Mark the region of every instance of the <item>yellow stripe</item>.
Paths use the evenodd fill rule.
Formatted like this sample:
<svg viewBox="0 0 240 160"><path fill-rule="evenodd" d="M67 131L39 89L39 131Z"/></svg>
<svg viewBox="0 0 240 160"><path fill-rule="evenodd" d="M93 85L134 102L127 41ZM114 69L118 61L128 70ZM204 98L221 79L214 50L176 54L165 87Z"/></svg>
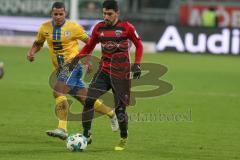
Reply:
<svg viewBox="0 0 240 160"><path fill-rule="evenodd" d="M98 108L102 105L103 101L102 103L99 99L97 99L94 104L94 109Z"/></svg>

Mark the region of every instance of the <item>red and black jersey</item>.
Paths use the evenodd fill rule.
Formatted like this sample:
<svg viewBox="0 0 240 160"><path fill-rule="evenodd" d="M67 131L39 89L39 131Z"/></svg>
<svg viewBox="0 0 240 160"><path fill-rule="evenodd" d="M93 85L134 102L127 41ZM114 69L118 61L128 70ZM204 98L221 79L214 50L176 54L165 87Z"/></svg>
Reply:
<svg viewBox="0 0 240 160"><path fill-rule="evenodd" d="M138 35L133 25L126 21L119 21L113 26L109 26L104 23L106 22L100 22L94 27L91 38L84 47L80 53L80 57L84 56L91 53L97 43L101 44L102 51L102 55L100 63L101 70L106 73L115 76L119 77L126 76L130 71L130 67L129 52L131 41L135 45L136 49L135 59L135 63L139 64L141 60L143 50L141 38Z"/></svg>

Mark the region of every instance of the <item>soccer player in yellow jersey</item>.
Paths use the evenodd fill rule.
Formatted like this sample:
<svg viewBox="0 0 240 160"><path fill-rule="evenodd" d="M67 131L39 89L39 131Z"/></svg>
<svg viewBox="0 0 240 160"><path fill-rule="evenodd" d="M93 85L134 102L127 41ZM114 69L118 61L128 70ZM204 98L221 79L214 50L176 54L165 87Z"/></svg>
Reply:
<svg viewBox="0 0 240 160"><path fill-rule="evenodd" d="M34 56L42 47L44 42L47 41L54 69L59 70L56 74L56 82L53 88L53 94L56 101L56 112L59 119L58 128L53 130L46 131L47 135L65 140L68 136L67 131L67 118L69 106L66 96L66 94L70 94L80 102L83 104L85 103L85 98L87 93L87 89L81 79L83 72L83 68L80 63L68 76L64 71L64 67L78 54L79 50L78 39L86 43L88 41L89 37L82 27L78 24L72 21L65 19L67 13L65 7L64 3L60 2L55 2L52 6L51 14L52 20L42 24L37 34L36 39L28 53L27 58L30 62L34 61ZM118 131L118 124L116 116L114 111L109 107L105 106L102 102L98 100L94 106L94 110L102 114L107 114L110 118L111 126L113 131Z"/></svg>

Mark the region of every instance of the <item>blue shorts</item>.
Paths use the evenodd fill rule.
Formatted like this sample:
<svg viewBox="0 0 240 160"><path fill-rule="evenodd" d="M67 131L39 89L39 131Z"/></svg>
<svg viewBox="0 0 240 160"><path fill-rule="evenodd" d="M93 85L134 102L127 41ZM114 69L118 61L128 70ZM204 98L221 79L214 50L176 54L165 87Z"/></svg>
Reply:
<svg viewBox="0 0 240 160"><path fill-rule="evenodd" d="M68 69L62 69L57 75L57 80L63 82L69 87L71 88L70 94L72 94L76 93L78 89L86 88L85 87L85 85L83 81L82 80L83 72L83 68L81 64L78 64L71 73L70 71L69 73ZM64 66L65 68L68 67L68 64Z"/></svg>

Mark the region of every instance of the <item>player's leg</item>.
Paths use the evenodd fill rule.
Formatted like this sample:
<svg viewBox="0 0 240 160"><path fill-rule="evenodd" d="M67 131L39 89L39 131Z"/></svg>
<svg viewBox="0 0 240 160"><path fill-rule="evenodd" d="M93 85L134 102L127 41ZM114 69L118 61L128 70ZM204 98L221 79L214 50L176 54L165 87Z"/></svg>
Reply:
<svg viewBox="0 0 240 160"><path fill-rule="evenodd" d="M94 110L99 113L102 114L106 115L110 118L112 118L115 114L115 113L113 109L107 106L102 102L101 101L100 99L97 99L94 104ZM78 88L76 94L72 94L72 93L70 94L82 104L85 105L86 95L87 97L87 90L89 89L85 88Z"/></svg>
<svg viewBox="0 0 240 160"><path fill-rule="evenodd" d="M57 83L54 89L54 95L56 102L56 109L55 107L56 114L59 120L58 128L61 128L67 131L67 120L69 105L67 99L65 95L70 91L70 87L66 86L64 82L57 82Z"/></svg>
<svg viewBox="0 0 240 160"><path fill-rule="evenodd" d="M94 104L94 110L99 113L102 114L106 114L110 119L110 123L112 131L114 132L118 131L119 127L119 126L116 114L115 115L115 111L114 109L107 106L99 99L97 99Z"/></svg>
<svg viewBox="0 0 240 160"><path fill-rule="evenodd" d="M94 114L94 105L96 101L98 98L109 90L111 86L109 83L109 77L103 73L101 72L97 72L99 73L96 73L89 87L82 114L82 118L83 134L86 138L89 138L91 134L90 132L91 128L91 126Z"/></svg>
<svg viewBox="0 0 240 160"><path fill-rule="evenodd" d="M130 105L129 104L130 90L130 81L125 79L115 79L113 78L111 79L115 103L115 110L118 120L120 131L120 137L121 137L120 141L116 147L115 146L115 150L119 151L124 150L127 142L128 134L128 117L126 111L126 106Z"/></svg>
<svg viewBox="0 0 240 160"><path fill-rule="evenodd" d="M79 65L74 69L78 71L76 72L74 72L74 76L72 73L71 79L69 79L69 82L71 82L71 84L75 85L73 89L71 90L69 94L71 95L84 105L85 103L87 91L87 89L85 86L84 82L82 81L83 69L81 65ZM114 110L111 108L107 106L98 99L98 100L95 101L94 106L94 110L99 113L101 114L105 114L111 119L113 130L114 131L118 130L118 127ZM72 83L73 82L75 83Z"/></svg>
<svg viewBox="0 0 240 160"><path fill-rule="evenodd" d="M107 115L110 119L111 128L113 132L117 131L119 128L119 127L117 119L115 112L113 108L109 107L103 103L100 99L97 99L94 104L94 111L95 111L103 115ZM71 95L81 103L84 105L85 103L87 91L87 88L83 88L78 87L74 88L74 89L78 88L77 89L76 93L71 92Z"/></svg>
<svg viewBox="0 0 240 160"><path fill-rule="evenodd" d="M53 88L53 94L56 101L56 103L55 112L59 120L58 126L57 129L53 130L50 130L46 132L49 136L58 137L62 139L66 139L67 137L67 118L68 114L69 106L67 99L65 95L71 90L71 83L75 84L71 81L72 76L77 76L75 75L79 72L75 70L74 70L69 74L67 65L65 68L62 68L57 71L59 72L56 72L56 77L54 77L55 81L52 83L54 83Z"/></svg>
<svg viewBox="0 0 240 160"><path fill-rule="evenodd" d="M127 142L128 134L128 117L126 111L126 105L124 103L123 104L119 98L117 101L117 102L115 110L117 116L120 132L120 136L121 138L119 143L115 148L115 150L124 150Z"/></svg>
<svg viewBox="0 0 240 160"><path fill-rule="evenodd" d="M66 86L64 82L58 81L57 81L53 89L54 89L53 94L54 97L56 102L55 111L57 116L59 120L57 129L51 130L46 131L47 135L54 137L57 137L64 140L67 138L67 120L69 105L67 99L65 95L70 91L70 88L67 86Z"/></svg>
<svg viewBox="0 0 240 160"><path fill-rule="evenodd" d="M67 131L67 118L68 114L69 106L67 99L62 97L62 95L65 95L70 93L76 85L78 82L78 81L82 76L82 67L80 64L76 66L76 68L70 73L69 74L68 68L68 64L66 64L57 76L57 82L54 88L54 95L56 99L56 113L59 119L59 123L58 128L61 128ZM84 83L82 83L83 86L84 88Z"/></svg>

